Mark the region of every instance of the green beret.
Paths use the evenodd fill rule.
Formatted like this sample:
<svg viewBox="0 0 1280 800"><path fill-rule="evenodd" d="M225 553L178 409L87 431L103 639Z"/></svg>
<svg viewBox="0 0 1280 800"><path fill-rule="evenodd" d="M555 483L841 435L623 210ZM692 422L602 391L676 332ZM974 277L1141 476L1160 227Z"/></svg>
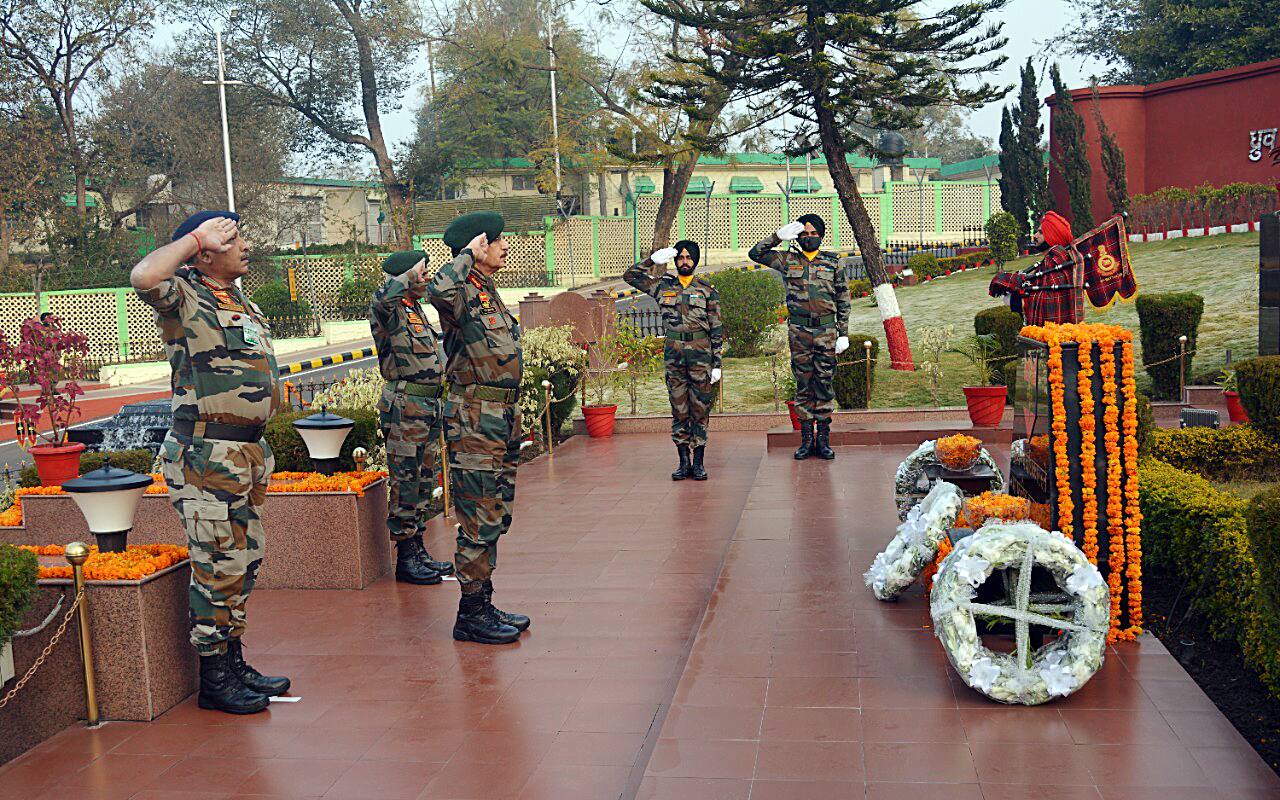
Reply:
<svg viewBox="0 0 1280 800"><path fill-rule="evenodd" d="M382 268L385 273L392 276L399 276L411 269L420 262L428 259L427 254L419 250L411 250L393 253L384 260Z"/></svg>
<svg viewBox="0 0 1280 800"><path fill-rule="evenodd" d="M480 233L486 233L490 242L495 240L503 233L505 222L501 215L492 211L480 211L466 214L455 219L448 227L443 236L444 244L454 251L459 251L464 248Z"/></svg>

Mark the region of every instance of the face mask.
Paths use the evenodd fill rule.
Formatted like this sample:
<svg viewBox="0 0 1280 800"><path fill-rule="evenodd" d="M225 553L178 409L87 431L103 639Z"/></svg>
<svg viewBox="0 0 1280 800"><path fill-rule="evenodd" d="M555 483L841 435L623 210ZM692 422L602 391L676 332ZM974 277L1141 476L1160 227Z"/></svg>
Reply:
<svg viewBox="0 0 1280 800"><path fill-rule="evenodd" d="M696 265L682 263L677 265L677 270L678 274L686 277L692 275L696 269Z"/></svg>
<svg viewBox="0 0 1280 800"><path fill-rule="evenodd" d="M818 250L822 241L822 237L815 235L801 235L797 240L800 247L804 252L814 252Z"/></svg>
<svg viewBox="0 0 1280 800"><path fill-rule="evenodd" d="M1046 252L1050 249L1050 245L1046 241L1041 241L1033 246L1033 250L1037 252Z"/></svg>

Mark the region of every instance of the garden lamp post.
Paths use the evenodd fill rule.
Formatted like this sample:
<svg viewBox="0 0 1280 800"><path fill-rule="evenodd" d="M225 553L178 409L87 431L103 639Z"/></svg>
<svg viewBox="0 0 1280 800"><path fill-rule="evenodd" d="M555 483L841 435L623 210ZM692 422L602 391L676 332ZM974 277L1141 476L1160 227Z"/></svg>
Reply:
<svg viewBox="0 0 1280 800"><path fill-rule="evenodd" d="M60 487L71 496L83 515L90 531L94 535L101 552L122 552L126 550L128 532L132 529L134 517L139 501L145 490L153 481L151 476L112 466L108 457L102 467L63 483Z"/></svg>
<svg viewBox="0 0 1280 800"><path fill-rule="evenodd" d="M342 446L345 440L355 424L353 420L328 412L326 407L322 405L322 411L298 420L293 423L306 446L316 471L325 475L332 475L336 470Z"/></svg>

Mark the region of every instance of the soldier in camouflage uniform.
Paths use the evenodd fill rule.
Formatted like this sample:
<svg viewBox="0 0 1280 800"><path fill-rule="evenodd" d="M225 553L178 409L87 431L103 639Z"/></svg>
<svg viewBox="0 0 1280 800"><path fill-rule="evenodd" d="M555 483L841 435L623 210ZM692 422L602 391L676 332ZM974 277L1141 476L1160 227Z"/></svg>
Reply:
<svg viewBox="0 0 1280 800"><path fill-rule="evenodd" d="M849 347L847 330L851 301L846 278L835 254L819 251L826 225L820 216L807 214L779 229L774 235L754 246L748 253L751 260L777 271L783 276L789 320L788 329L792 368L796 384L795 410L801 421L802 441L794 456L799 461L815 454L824 459L834 459L835 454L829 445L830 420L834 405L833 381L837 356ZM800 250L775 250L784 241L797 241Z"/></svg>
<svg viewBox="0 0 1280 800"><path fill-rule="evenodd" d="M264 538L260 515L275 460L263 436L266 424L281 406L278 372L267 320L258 307L246 298L234 282L248 271L249 244L238 234L238 216L230 212L200 212L187 219L174 233L172 242L150 253L132 269L131 282L140 297L155 309L157 323L172 369L172 426L160 450L163 474L187 535L192 569L189 593L192 643L200 655L199 707L240 714L265 710L269 698L289 690L288 678L264 676L244 662L240 637L245 629L245 606L263 556Z"/></svg>
<svg viewBox="0 0 1280 800"><path fill-rule="evenodd" d="M497 562L497 542L511 525L522 428L518 400L523 367L519 323L502 302L493 275L505 265L510 245L502 238L504 220L494 212L477 212L456 218L442 237L455 256L428 283L427 296L439 313L447 362L448 393L443 409L453 499L459 519L455 565L462 592L453 638L489 644L512 643L531 623L527 616L500 611L492 605L493 586L491 576Z"/></svg>
<svg viewBox="0 0 1280 800"><path fill-rule="evenodd" d="M685 240L676 243L675 247L660 249L625 273L622 279L630 285L654 298L662 313L665 326L664 361L666 379L672 411L672 438L678 449L679 466L671 476L673 480L707 480L703 462L710 409L714 399L713 386L721 377L722 330L718 292L708 281L693 276L701 254L696 242ZM665 270L674 260L678 275L672 276Z"/></svg>
<svg viewBox="0 0 1280 800"><path fill-rule="evenodd" d="M423 542L424 519L437 485L441 430L440 410L444 361L435 330L431 327L418 300L426 294L426 254L418 250L390 254L382 265L388 280L374 295L368 313L382 377L387 382L378 406L380 423L386 444L389 479L388 530L397 550L396 580L424 585L435 585L454 570L452 563L433 561Z"/></svg>

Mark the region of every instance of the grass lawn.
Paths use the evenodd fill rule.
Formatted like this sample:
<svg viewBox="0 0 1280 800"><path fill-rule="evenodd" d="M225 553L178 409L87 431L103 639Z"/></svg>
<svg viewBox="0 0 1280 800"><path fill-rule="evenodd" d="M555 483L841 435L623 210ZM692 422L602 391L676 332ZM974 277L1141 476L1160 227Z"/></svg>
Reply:
<svg viewBox="0 0 1280 800"><path fill-rule="evenodd" d="M1199 350L1188 374L1199 374L1223 365L1228 347L1235 361L1256 355L1258 307L1258 235L1254 232L1129 245L1140 292L1190 291L1205 297L1205 310L1199 333ZM974 313L998 303L986 293L995 268L985 268L917 286L900 288L897 294L910 337L926 326L952 325L957 338L971 333ZM774 398L769 357L726 359L724 366L724 412L773 410ZM933 406L926 376L919 372L901 372L880 365L877 370L872 407ZM880 341L882 356L887 355L877 309L871 299L855 299L849 325L855 349L859 348L857 334L872 334ZM940 398L941 405L964 405L961 387L973 379L965 362L958 356L946 356ZM639 391L637 414L661 414L670 412L660 369L645 379ZM1139 333L1135 303L1121 302L1101 311L1086 304L1087 320L1120 325ZM618 402L620 415L630 413L630 404L625 392L611 394L610 402ZM1035 262L1031 257L1009 264L1008 269L1021 270ZM1137 342L1140 388L1148 383L1141 369L1141 342ZM789 369L784 358L777 363L780 371Z"/></svg>
<svg viewBox="0 0 1280 800"><path fill-rule="evenodd" d="M1218 489L1246 500L1251 500L1258 495L1277 486L1276 482L1250 481L1229 481L1214 484Z"/></svg>

